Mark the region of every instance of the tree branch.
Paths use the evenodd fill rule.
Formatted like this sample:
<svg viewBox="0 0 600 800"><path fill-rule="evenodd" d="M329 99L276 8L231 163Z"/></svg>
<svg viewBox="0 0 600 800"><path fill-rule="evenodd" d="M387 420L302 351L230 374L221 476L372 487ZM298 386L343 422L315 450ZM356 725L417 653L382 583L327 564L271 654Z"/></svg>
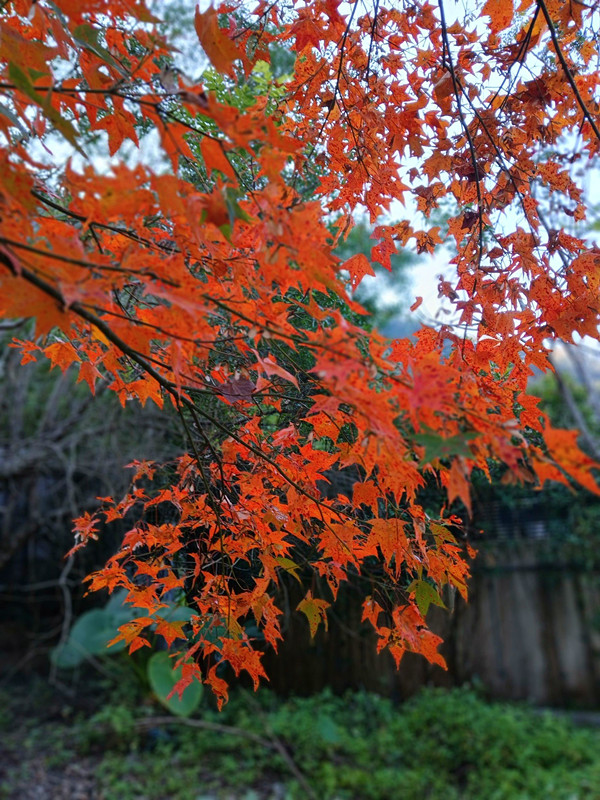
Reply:
<svg viewBox="0 0 600 800"><path fill-rule="evenodd" d="M561 48L554 24L551 18L544 0L537 0L539 8L540 8L548 26L555 51L568 81L586 120L588 121L597 139L600 141L600 131L595 122L580 93Z"/></svg>

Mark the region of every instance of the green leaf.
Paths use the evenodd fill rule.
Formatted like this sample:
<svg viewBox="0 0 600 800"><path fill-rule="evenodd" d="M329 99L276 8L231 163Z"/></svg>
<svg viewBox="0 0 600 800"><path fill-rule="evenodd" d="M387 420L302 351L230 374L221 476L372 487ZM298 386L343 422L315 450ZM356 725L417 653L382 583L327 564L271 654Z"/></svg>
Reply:
<svg viewBox="0 0 600 800"><path fill-rule="evenodd" d="M95 609L81 615L73 625L68 640L54 649L51 654L51 660L58 668L67 669L76 667L91 656L111 655L126 648L126 643L122 640L107 648L108 642L115 638L119 627L147 613L144 609L133 607L126 602L128 592L124 588L113 592L104 609ZM168 609L161 611L161 617L168 621L189 621L196 612L185 606L170 604Z"/></svg>
<svg viewBox="0 0 600 800"><path fill-rule="evenodd" d="M226 636L228 632L226 625L220 623L212 624L208 619L200 628L198 632L199 637L202 637L212 643L218 643L221 637Z"/></svg>
<svg viewBox="0 0 600 800"><path fill-rule="evenodd" d="M10 78L15 85L19 89L39 106L41 107L52 124L79 153L85 158L88 158L77 142L77 138L78 134L74 126L57 111L51 104L49 95L45 96L40 95L36 90L26 74L15 63L10 63L8 70Z"/></svg>
<svg viewBox="0 0 600 800"><path fill-rule="evenodd" d="M118 616L122 615L123 611L128 608L126 601L129 592L125 589L117 589L111 594L107 603L104 609L106 612L114 616Z"/></svg>
<svg viewBox="0 0 600 800"><path fill-rule="evenodd" d="M109 655L124 649L127 645L123 640L108 648L108 642L115 637L118 626L115 621L115 617L104 609L94 609L83 614L77 619L72 628L66 643L56 648L51 655L52 660L59 668L72 668L78 665L91 656Z"/></svg>
<svg viewBox="0 0 600 800"><path fill-rule="evenodd" d="M414 591L415 595L415 600L421 614L425 617L431 604L446 608L436 589L428 582L424 580L414 580L408 588L410 592Z"/></svg>
<svg viewBox="0 0 600 800"><path fill-rule="evenodd" d="M232 226L228 223L219 226L219 229L227 241L231 243L232 233Z"/></svg>
<svg viewBox="0 0 600 800"><path fill-rule="evenodd" d="M450 437L443 437L431 430L416 435L412 438L416 444L425 449L425 453L420 463L421 467L438 459L445 459L456 456L472 457L472 453L469 447L468 443L477 437L477 433L471 432L458 434Z"/></svg>
<svg viewBox="0 0 600 800"><path fill-rule="evenodd" d="M10 79L18 89L39 105L42 106L44 102L44 98L37 92L26 74L19 66L11 62L8 66L8 72Z"/></svg>
<svg viewBox="0 0 600 800"><path fill-rule="evenodd" d="M73 32L73 37L78 44L96 55L120 73L125 78L129 77L127 71L117 62L106 48L100 44L99 37L99 31L90 24L85 23L76 27Z"/></svg>
<svg viewBox="0 0 600 800"><path fill-rule="evenodd" d="M109 652L107 648L108 642L112 640L116 634L114 618L103 609L95 609L85 613L77 619L71 631L69 639L76 645L80 646L92 655L103 655ZM126 642L119 642L109 649L111 653L124 648Z"/></svg>
<svg viewBox="0 0 600 800"><path fill-rule="evenodd" d="M329 715L321 714L317 718L315 728L316 731L323 742L330 745L334 745L339 744L342 738L339 727L333 719Z"/></svg>
<svg viewBox="0 0 600 800"><path fill-rule="evenodd" d="M169 608L158 612L162 618L170 622L181 621L189 621L193 616L197 616L197 612L187 606L171 604Z"/></svg>
<svg viewBox="0 0 600 800"><path fill-rule="evenodd" d="M290 574L297 580L301 583L301 579L297 573L299 566L293 560L283 556L275 558L276 563L283 569Z"/></svg>
<svg viewBox="0 0 600 800"><path fill-rule="evenodd" d="M181 679L182 668L173 669L174 660L170 658L167 652L160 652L155 654L148 660L147 671L148 679L153 692L159 701L172 713L176 715L186 717L193 713L199 705L203 692L203 685L197 681L193 681L184 691L180 699L176 694L167 700L177 682Z"/></svg>
<svg viewBox="0 0 600 800"><path fill-rule="evenodd" d="M230 217L230 221L232 226L236 219L240 219L244 221L250 221L250 217L248 215L239 205L238 200L242 196L242 192L232 187L227 187L225 190L225 200L228 211Z"/></svg>
<svg viewBox="0 0 600 800"><path fill-rule="evenodd" d="M272 75L270 66L268 62L264 60L260 59L254 63L252 74L255 75L259 75L267 81L271 81L273 76Z"/></svg>
<svg viewBox="0 0 600 800"><path fill-rule="evenodd" d="M115 633L112 638L116 635L117 629L122 625L140 616L144 616L148 613L145 609L133 607L126 602L128 593L126 589L121 589L113 592L103 611L110 617L111 624Z"/></svg>
<svg viewBox="0 0 600 800"><path fill-rule="evenodd" d="M147 610L130 606L126 601L128 593L126 589L115 590L103 610L112 617L115 629L139 616L143 616L147 614ZM187 606L179 605L175 603L169 603L167 609L162 609L159 613L162 618L168 621L189 621L197 612Z"/></svg>
<svg viewBox="0 0 600 800"><path fill-rule="evenodd" d="M53 649L50 654L50 660L55 666L61 669L72 669L80 665L86 659L86 652L76 647L70 640L60 644Z"/></svg>

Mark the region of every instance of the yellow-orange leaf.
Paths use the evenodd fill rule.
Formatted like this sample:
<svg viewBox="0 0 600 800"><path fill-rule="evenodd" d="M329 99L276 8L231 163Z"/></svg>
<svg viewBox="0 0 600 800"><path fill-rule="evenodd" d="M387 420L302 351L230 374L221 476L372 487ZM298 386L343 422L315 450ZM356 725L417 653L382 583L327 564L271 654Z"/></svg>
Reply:
<svg viewBox="0 0 600 800"><path fill-rule="evenodd" d="M490 29L493 33L497 33L509 27L513 21L514 13L513 0L487 0L482 10L482 14L490 16Z"/></svg>
<svg viewBox="0 0 600 800"><path fill-rule="evenodd" d="M314 637L320 623L323 622L326 630L328 629L326 610L331 604L321 599L313 598L311 591L309 591L304 599L298 605L296 610L300 611L305 614L309 622L311 637Z"/></svg>

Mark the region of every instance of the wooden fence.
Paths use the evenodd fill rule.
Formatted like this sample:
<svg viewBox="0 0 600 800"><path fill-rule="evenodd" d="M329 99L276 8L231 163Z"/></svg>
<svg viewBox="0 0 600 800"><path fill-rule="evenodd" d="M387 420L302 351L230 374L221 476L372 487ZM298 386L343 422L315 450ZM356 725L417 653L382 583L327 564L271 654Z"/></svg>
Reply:
<svg viewBox="0 0 600 800"><path fill-rule="evenodd" d="M336 691L362 687L401 699L424 685L455 685L476 680L495 697L561 707L600 707L600 573L550 561L543 540L490 541L479 553L470 585L470 600L467 605L459 598L450 598L450 612L432 607L427 621L445 640L442 650L449 664L447 673L419 657L406 655L398 672L387 654L376 655L373 634L360 621L360 594L349 587L344 591L339 612L333 611L328 632L321 631L311 643L304 618L291 613L285 640L278 656L268 655L267 662L273 688L285 692L309 693L328 685Z"/></svg>
<svg viewBox="0 0 600 800"><path fill-rule="evenodd" d="M544 551L544 541L493 543L480 552L480 562L471 582L470 604L457 603L450 638L453 677L458 681L479 678L495 697L529 700L537 704L560 706L600 706L600 573L539 557Z"/></svg>

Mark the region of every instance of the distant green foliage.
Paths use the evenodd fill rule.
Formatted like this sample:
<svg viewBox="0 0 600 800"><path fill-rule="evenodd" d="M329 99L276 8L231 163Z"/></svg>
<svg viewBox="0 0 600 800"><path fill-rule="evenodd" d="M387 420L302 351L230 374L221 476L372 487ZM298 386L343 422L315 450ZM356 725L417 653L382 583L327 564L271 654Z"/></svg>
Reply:
<svg viewBox="0 0 600 800"><path fill-rule="evenodd" d="M558 427L574 427L576 422L572 417L559 390L554 375L549 373L536 380L532 387L532 393L541 398L540 408L549 416L553 424ZM561 375L563 381L569 388L586 424L593 435L600 436L600 422L590 405L588 394L584 386L568 374L568 372Z"/></svg>

